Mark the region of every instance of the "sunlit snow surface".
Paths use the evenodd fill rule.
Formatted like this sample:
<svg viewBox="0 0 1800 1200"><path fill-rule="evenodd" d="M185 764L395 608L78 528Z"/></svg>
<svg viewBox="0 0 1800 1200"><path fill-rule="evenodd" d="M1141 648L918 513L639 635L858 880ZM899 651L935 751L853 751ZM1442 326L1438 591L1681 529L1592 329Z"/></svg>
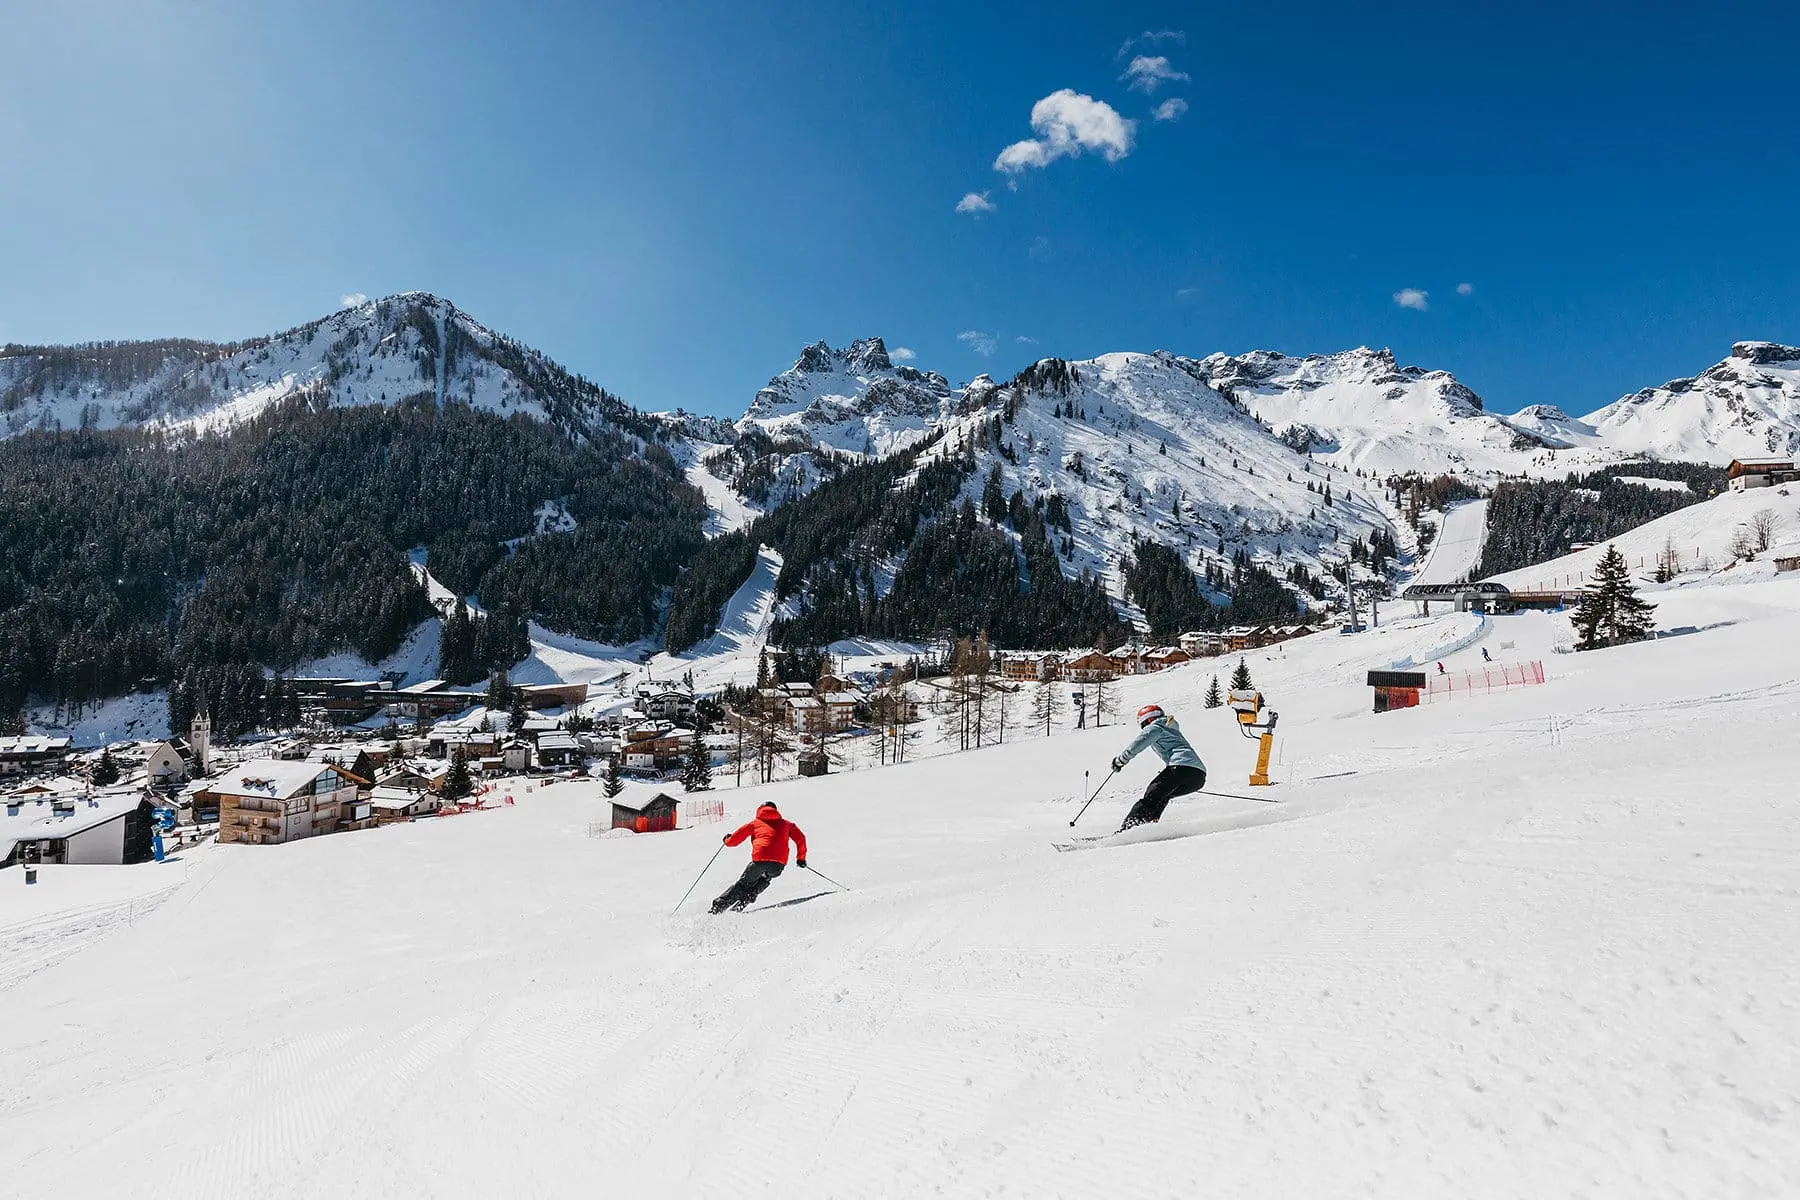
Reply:
<svg viewBox="0 0 1800 1200"><path fill-rule="evenodd" d="M216 847L158 867L46 869L36 890L0 871L0 963L0 1022L0 1175L16 1195L129 1197L853 1196L1777 1196L1800 1192L1800 836L1787 731L1800 722L1800 577L1653 588L1660 626L1697 632L1588 655L1553 654L1569 626L1552 613L1498 618L1446 667L1542 658L1545 685L1375 716L1364 671L1451 640L1472 617L1398 618L1363 636L1321 635L1248 656L1257 683L1281 713L1272 804L1213 797L1176 800L1163 827L1195 836L1069 856L1050 848L1127 733L1119 727L1031 738L1015 726L1001 748L724 794L733 821L771 800L808 832L811 862L853 892L790 868L754 913L712 919L703 909L745 860L728 850L678 916L669 911L715 850L722 826L610 839L587 836L608 810L595 784L509 785L517 806L277 847ZM1222 790L1243 793L1255 746L1199 697L1230 659L1120 685L1123 709L1156 698L1179 716ZM1138 762L1093 805L1081 829L1115 823L1154 767Z"/></svg>

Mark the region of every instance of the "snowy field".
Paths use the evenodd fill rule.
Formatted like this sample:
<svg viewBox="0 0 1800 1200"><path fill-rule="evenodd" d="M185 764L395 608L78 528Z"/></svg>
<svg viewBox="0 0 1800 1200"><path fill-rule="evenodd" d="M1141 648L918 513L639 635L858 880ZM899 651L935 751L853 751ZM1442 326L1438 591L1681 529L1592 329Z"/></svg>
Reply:
<svg viewBox="0 0 1800 1200"><path fill-rule="evenodd" d="M1486 536L1488 499L1477 499L1453 505L1444 513L1438 533L1412 582L1416 584L1450 584L1468 581L1479 563Z"/></svg>
<svg viewBox="0 0 1800 1200"><path fill-rule="evenodd" d="M678 916L669 911L715 849L722 826L614 839L587 836L606 806L587 782L519 792L517 807L277 847L220 847L172 866L47 869L37 892L0 873L0 962L63 914L126 901L130 911L27 974L0 978L0 1174L10 1195L88 1197L897 1196L1718 1197L1800 1195L1800 826L1790 732L1800 720L1800 577L1658 590L1659 624L1698 632L1589 655L1550 654L1568 625L1549 613L1496 619L1447 665L1544 658L1546 685L1375 716L1360 671L1462 639L1472 617L1394 620L1363 636L1322 635L1249 656L1257 680L1281 714L1273 803L1186 797L1137 844L1059 855L1089 769L1097 782L1127 731L1093 730L725 795L734 820L770 799L808 832L813 865L854 889L843 893L791 867L752 913L711 919L703 907L743 866L743 850L726 851ZM1198 697L1230 659L1122 685L1128 706L1156 697L1176 711L1224 791L1244 793L1255 746ZM1153 769L1140 761L1092 807L1082 828L1116 822Z"/></svg>

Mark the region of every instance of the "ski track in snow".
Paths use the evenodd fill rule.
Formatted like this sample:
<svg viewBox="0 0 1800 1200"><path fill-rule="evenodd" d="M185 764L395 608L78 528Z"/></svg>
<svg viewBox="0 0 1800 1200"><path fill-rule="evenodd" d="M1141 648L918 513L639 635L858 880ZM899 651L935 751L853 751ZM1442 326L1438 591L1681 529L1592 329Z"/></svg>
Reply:
<svg viewBox="0 0 1800 1200"><path fill-rule="evenodd" d="M1066 856L1050 848L1081 801L1080 774L1114 753L1129 731L1115 727L1024 739L977 752L724 794L728 825L616 840L584 835L606 808L592 783L518 787L516 807L277 847L214 847L155 905L0 991L0 1175L21 1194L224 1197L747 1196L1781 1196L1800 1184L1800 824L1789 788L1720 781L1785 779L1800 692L1800 579L1659 592L1663 623L1716 624L1700 633L1583 656L1547 654L1567 621L1544 613L1498 618L1483 644L1546 660L1547 684L1374 716L1359 672L1445 638L1458 619L1396 620L1361 636L1323 635L1246 656L1280 721L1281 805L1184 796L1143 843ZM855 890L836 893L791 866L753 912L713 919L704 904L742 870L743 852L726 852L677 915L669 910L731 825L766 798L805 827L817 865ZM29 914L21 887L0 887L0 963L60 921L76 926L163 868L59 868ZM1220 791L1241 791L1256 745L1198 702L1211 673L1236 659L1121 683L1121 708L1157 698L1180 715ZM1153 771L1138 762L1094 803L1077 833L1115 823Z"/></svg>

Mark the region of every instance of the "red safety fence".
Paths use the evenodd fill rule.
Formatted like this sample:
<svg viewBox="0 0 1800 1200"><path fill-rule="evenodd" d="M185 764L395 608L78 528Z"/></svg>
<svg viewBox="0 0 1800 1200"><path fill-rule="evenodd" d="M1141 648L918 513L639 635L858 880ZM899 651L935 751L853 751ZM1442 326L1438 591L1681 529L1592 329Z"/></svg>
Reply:
<svg viewBox="0 0 1800 1200"><path fill-rule="evenodd" d="M1430 700L1458 699L1474 693L1481 693L1542 684L1546 679L1541 659L1528 662L1513 664L1491 664L1480 670L1457 670L1428 676L1426 695Z"/></svg>
<svg viewBox="0 0 1800 1200"><path fill-rule="evenodd" d="M723 821L725 816L724 801L722 797L691 796L678 802L679 826L686 827L706 823Z"/></svg>

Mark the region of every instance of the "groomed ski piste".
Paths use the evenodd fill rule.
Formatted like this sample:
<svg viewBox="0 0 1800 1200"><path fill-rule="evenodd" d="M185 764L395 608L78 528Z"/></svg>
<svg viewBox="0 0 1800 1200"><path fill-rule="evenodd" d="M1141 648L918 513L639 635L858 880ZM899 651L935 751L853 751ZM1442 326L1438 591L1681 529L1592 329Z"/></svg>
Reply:
<svg viewBox="0 0 1800 1200"><path fill-rule="evenodd" d="M160 866L46 868L34 888L0 878L0 1175L8 1195L53 1197L938 1196L1629 1197L1800 1196L1800 807L1793 782L1800 715L1800 577L1760 565L1647 593L1670 637L1589 654L1555 654L1566 616L1497 617L1446 668L1542 658L1545 684L1374 715L1362 672L1463 639L1470 616L1392 619L1365 635L1320 635L1247 656L1258 685L1280 714L1272 805L1197 795L1176 800L1151 840L1072 855L1051 848L1130 728L1017 736L1003 747L724 793L729 820L668 834L589 836L608 811L595 782L517 788L514 807L281 846L198 848ZM744 867L744 849L725 851L679 914L670 911L730 828L770 800L807 832L811 863L851 891L791 866L752 911L713 918L705 907ZM1200 697L1222 659L1121 684L1122 709L1155 698L1177 715L1220 790L1244 792L1255 746ZM1140 759L1093 805L1077 834L1115 824L1155 769Z"/></svg>

